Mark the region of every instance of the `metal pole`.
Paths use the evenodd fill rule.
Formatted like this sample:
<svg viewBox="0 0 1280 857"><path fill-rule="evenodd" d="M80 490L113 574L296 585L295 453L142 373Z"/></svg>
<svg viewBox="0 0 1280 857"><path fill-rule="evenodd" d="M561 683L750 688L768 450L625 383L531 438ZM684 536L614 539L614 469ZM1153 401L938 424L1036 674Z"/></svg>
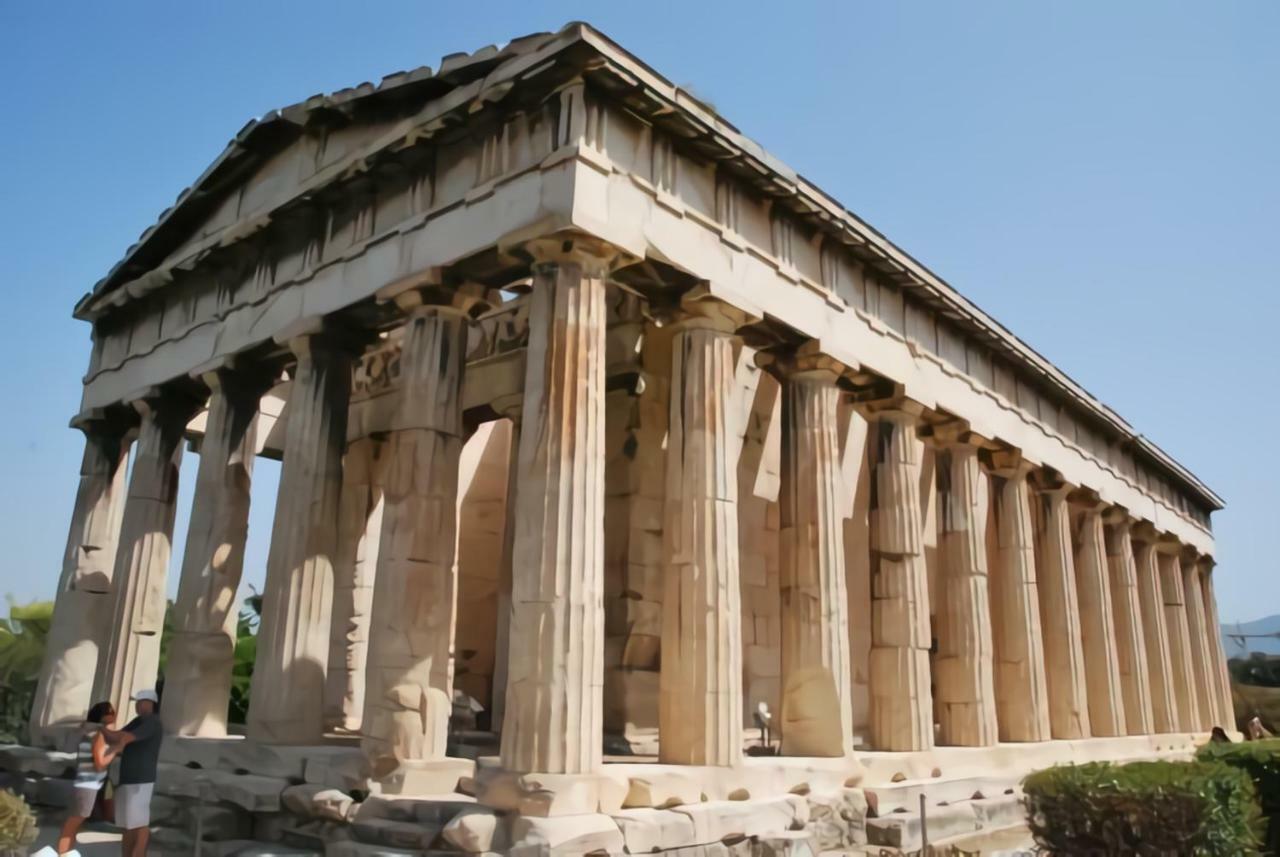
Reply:
<svg viewBox="0 0 1280 857"><path fill-rule="evenodd" d="M920 815L921 837L922 844L921 847L921 852L922 857L927 857L929 844L927 824L927 811L925 794L919 795Z"/></svg>

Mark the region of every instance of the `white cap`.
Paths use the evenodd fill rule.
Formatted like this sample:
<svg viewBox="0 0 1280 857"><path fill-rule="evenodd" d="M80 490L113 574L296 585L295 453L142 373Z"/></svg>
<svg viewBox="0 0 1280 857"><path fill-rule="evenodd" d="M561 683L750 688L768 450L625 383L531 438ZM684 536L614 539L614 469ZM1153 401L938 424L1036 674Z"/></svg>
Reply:
<svg viewBox="0 0 1280 857"><path fill-rule="evenodd" d="M158 704L159 700L157 693L152 689L144 689L134 693L132 697L133 701L149 701Z"/></svg>

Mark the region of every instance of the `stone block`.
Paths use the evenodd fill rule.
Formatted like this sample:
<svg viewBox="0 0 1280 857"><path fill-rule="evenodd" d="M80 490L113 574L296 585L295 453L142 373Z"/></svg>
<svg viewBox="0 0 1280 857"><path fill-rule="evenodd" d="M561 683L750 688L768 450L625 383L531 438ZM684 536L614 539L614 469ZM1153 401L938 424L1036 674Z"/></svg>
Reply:
<svg viewBox="0 0 1280 857"><path fill-rule="evenodd" d="M198 816L202 839L209 841L229 841L249 838L254 830L254 819L251 814L238 807L227 804L211 804L194 801L188 808L184 816L182 827L191 831L195 830ZM155 818L153 810L153 822Z"/></svg>
<svg viewBox="0 0 1280 857"><path fill-rule="evenodd" d="M445 758L419 761L406 761L392 773L380 781L382 794L401 795L438 795L455 791L461 778L473 776L475 768L475 760L456 758Z"/></svg>
<svg viewBox="0 0 1280 857"><path fill-rule="evenodd" d="M405 849L425 849L431 847L441 831L441 826L405 821L395 821L373 818L357 818L351 826L357 841Z"/></svg>
<svg viewBox="0 0 1280 857"><path fill-rule="evenodd" d="M76 755L72 752L63 752L19 745L2 745L0 749L0 768L11 772L46 777L70 777L74 776Z"/></svg>
<svg viewBox="0 0 1280 857"><path fill-rule="evenodd" d="M702 844L802 829L809 820L808 805L804 797L797 795L786 795L781 797L744 801L715 801L676 807L673 811L689 816L694 828L694 843Z"/></svg>
<svg viewBox="0 0 1280 857"><path fill-rule="evenodd" d="M325 851L325 857L421 857L422 849L401 849L378 844L353 841L343 841L334 843L327 843Z"/></svg>
<svg viewBox="0 0 1280 857"><path fill-rule="evenodd" d="M996 797L971 800L966 803L973 810L978 827L984 829L1007 827L1026 822L1026 812L1019 795L1001 795Z"/></svg>
<svg viewBox="0 0 1280 857"><path fill-rule="evenodd" d="M249 774L238 774L217 770L202 770L182 767L161 762L157 771L156 793L201 799L210 802L225 801L252 812L278 812L280 808L280 793L291 784L285 780Z"/></svg>
<svg viewBox="0 0 1280 857"><path fill-rule="evenodd" d="M835 792L814 792L805 796L809 807L809 819L805 829L813 834L815 847L820 851L848 849L866 842L866 827L868 804L866 796L858 789L842 789Z"/></svg>
<svg viewBox="0 0 1280 857"><path fill-rule="evenodd" d="M37 782L35 803L47 807L65 808L72 805L74 796L74 780L46 777L38 780Z"/></svg>
<svg viewBox="0 0 1280 857"><path fill-rule="evenodd" d="M358 808L355 818L362 819L380 818L388 820L421 823L442 826L462 811L475 807L477 803L474 798L461 794L420 795L412 798L380 795L369 796Z"/></svg>
<svg viewBox="0 0 1280 857"><path fill-rule="evenodd" d="M633 854L665 851L685 845L693 841L694 832L692 820L687 816L674 811L649 808L621 809L611 815L622 834L628 852Z"/></svg>
<svg viewBox="0 0 1280 857"><path fill-rule="evenodd" d="M660 809L683 805L700 803L702 796L702 790L700 784L688 777L677 773L653 772L641 777L630 777L628 794L621 805L625 808L642 808L647 807Z"/></svg>
<svg viewBox="0 0 1280 857"><path fill-rule="evenodd" d="M500 851L509 846L509 832L506 819L490 807L478 806L470 806L458 813L442 829L441 835L444 840L459 850L471 853L494 851Z"/></svg>
<svg viewBox="0 0 1280 857"><path fill-rule="evenodd" d="M753 857L818 857L819 853L812 834L807 831L787 831L758 837L753 844L752 851Z"/></svg>
<svg viewBox="0 0 1280 857"><path fill-rule="evenodd" d="M584 814L549 818L531 817L516 817L512 823L512 845L508 853L516 857L556 857L560 855L581 855L591 852L620 853L624 847L623 837L617 826L609 816L597 814Z"/></svg>
<svg viewBox="0 0 1280 857"><path fill-rule="evenodd" d="M280 800L286 810L300 817L345 822L355 812L355 801L351 796L342 791L317 784L304 783L286 788L281 793Z"/></svg>
<svg viewBox="0 0 1280 857"><path fill-rule="evenodd" d="M908 851L918 849L921 843L921 827L920 816L916 813L902 812L867 820L867 839L869 844L888 846ZM946 806L928 807L928 828L931 841L937 841L950 837L972 832L978 829L973 809L963 803Z"/></svg>

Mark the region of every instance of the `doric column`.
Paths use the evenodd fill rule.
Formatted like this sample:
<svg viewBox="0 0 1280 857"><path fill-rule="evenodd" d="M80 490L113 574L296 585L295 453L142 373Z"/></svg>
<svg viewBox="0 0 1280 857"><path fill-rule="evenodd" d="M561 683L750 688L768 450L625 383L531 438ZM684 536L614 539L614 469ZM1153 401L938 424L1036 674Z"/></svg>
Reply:
<svg viewBox="0 0 1280 857"><path fill-rule="evenodd" d="M844 366L817 351L817 343L809 343L794 353L779 357L773 363L782 388L782 446L780 504L780 544L782 753L797 756L842 756L851 748L852 700L842 515L839 508L842 483L841 454L837 433L840 392L835 384Z"/></svg>
<svg viewBox="0 0 1280 857"><path fill-rule="evenodd" d="M1074 558L1070 506L1067 499L1072 486L1046 477L1037 482L1039 507L1036 552L1040 615L1043 638L1051 733L1054 739L1075 739L1089 737L1091 733L1087 696L1087 684Z"/></svg>
<svg viewBox="0 0 1280 857"><path fill-rule="evenodd" d="M1131 533L1134 544L1137 580L1149 677L1149 684L1153 715L1154 732L1167 733L1180 731L1179 714L1173 689L1172 665L1157 556L1154 531L1148 524L1138 524Z"/></svg>
<svg viewBox="0 0 1280 857"><path fill-rule="evenodd" d="M33 702L30 723L31 743L41 745L56 742L60 729L78 727L88 709L99 658L99 646L108 629L112 572L124 503L129 451L126 423L95 420L74 423L85 435L85 447L44 659Z"/></svg>
<svg viewBox="0 0 1280 857"><path fill-rule="evenodd" d="M931 633L927 573L924 556L919 484L923 445L915 429L922 408L913 402L903 402L870 411L875 428L871 504L872 526L872 647L870 657L871 739L874 749L902 751L923 750L933 747L933 709L930 678Z"/></svg>
<svg viewBox="0 0 1280 857"><path fill-rule="evenodd" d="M1178 713L1178 724L1181 731L1188 732L1198 731L1202 728L1190 647L1188 617L1179 557L1181 546L1173 537L1162 537L1156 543L1157 563L1165 623L1169 645L1171 686Z"/></svg>
<svg viewBox="0 0 1280 857"><path fill-rule="evenodd" d="M567 239L536 246L520 442L506 710L501 748L502 765L509 770L554 773L593 773L602 763L603 609L603 540L605 391L606 261L577 240Z"/></svg>
<svg viewBox="0 0 1280 857"><path fill-rule="evenodd" d="M998 739L988 568L985 532L989 505L988 483L979 466L978 446L962 431L948 425L935 428L939 543L939 602L935 613L937 651L933 664L934 691L940 716L940 744L961 746L992 746Z"/></svg>
<svg viewBox="0 0 1280 857"><path fill-rule="evenodd" d="M468 317L462 306L430 303L432 297L413 289L396 296L396 303L408 314L401 353L401 395L390 433L381 538L376 569L368 658L363 748L374 778L386 777L406 761L444 758L452 700L452 654L456 604L455 560L458 469L463 441L461 398L466 352Z"/></svg>
<svg viewBox="0 0 1280 857"><path fill-rule="evenodd" d="M1106 546L1119 668L1124 701L1126 732L1130 735L1146 735L1155 732L1145 642L1136 571L1130 531L1132 523L1123 509L1112 507L1107 513Z"/></svg>
<svg viewBox="0 0 1280 857"><path fill-rule="evenodd" d="M166 579L171 549L184 430L197 409L197 400L178 393L155 390L133 403L142 417L126 499L112 578L114 594L108 630L100 655L93 699L110 701L119 713L133 710L129 699L135 691L154 686L158 672L161 636L166 608Z"/></svg>
<svg viewBox="0 0 1280 857"><path fill-rule="evenodd" d="M267 373L247 374L224 368L203 373L202 379L211 391L175 608L174 629L166 670L165 701L161 714L167 731L178 735L225 736L238 616L236 597L241 578L248 527L252 467L256 452L254 427L260 401L273 380Z"/></svg>
<svg viewBox="0 0 1280 857"><path fill-rule="evenodd" d="M248 721L248 736L262 741L289 744L317 743L323 735L324 715L323 699L327 666L342 475L342 462L352 374L352 345L329 334L317 330L296 336L287 343L297 359L286 409L285 446L267 566Z"/></svg>
<svg viewBox="0 0 1280 857"><path fill-rule="evenodd" d="M1028 477L1032 466L1014 452L1000 451L992 454L992 465L997 554L992 571L992 607L995 650L995 681L1000 736L1002 741L1031 742L1048 740L1051 736L1043 644Z"/></svg>
<svg viewBox="0 0 1280 857"><path fill-rule="evenodd" d="M743 743L741 606L740 602L737 465L743 431L733 397L735 373L735 331L745 318L741 312L712 298L688 296L684 302L686 314L674 324L663 534L664 572L659 705L659 761L669 764L732 766L741 760Z"/></svg>
<svg viewBox="0 0 1280 857"><path fill-rule="evenodd" d="M1083 654L1086 671L1088 709L1092 736L1114 737L1126 734L1125 703L1119 661L1117 639L1108 566L1105 529L1101 512L1101 504L1096 497L1082 491L1071 497L1079 509L1075 553L1076 576Z"/></svg>
<svg viewBox="0 0 1280 857"><path fill-rule="evenodd" d="M1219 699L1215 691L1215 670L1205 610L1205 603L1197 559L1192 549L1188 548L1178 560L1186 606L1188 626L1188 642L1198 711L1200 715L1198 728L1206 732L1216 725L1223 725L1226 729L1230 724L1222 724L1219 720Z"/></svg>
<svg viewBox="0 0 1280 857"><path fill-rule="evenodd" d="M326 678L325 719L327 728L348 732L359 732L363 716L365 700L367 659L375 575L381 536L384 502L383 494L388 444L382 435L359 438L350 442L344 455L337 556L334 566L334 595L331 616L330 645Z"/></svg>
<svg viewBox="0 0 1280 857"><path fill-rule="evenodd" d="M1203 557L1200 562L1201 578L1206 617L1206 636L1209 641L1217 703L1216 707L1218 723L1225 729L1235 729L1237 724L1234 708L1233 697L1224 649L1221 638L1220 621L1213 585L1213 574L1214 560L1210 557Z"/></svg>

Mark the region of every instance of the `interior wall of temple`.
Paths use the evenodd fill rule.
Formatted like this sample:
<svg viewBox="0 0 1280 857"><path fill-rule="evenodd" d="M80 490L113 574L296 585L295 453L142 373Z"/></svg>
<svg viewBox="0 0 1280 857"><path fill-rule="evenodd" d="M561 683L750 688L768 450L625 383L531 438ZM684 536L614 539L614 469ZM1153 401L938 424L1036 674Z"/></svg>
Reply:
<svg viewBox="0 0 1280 857"><path fill-rule="evenodd" d="M512 434L510 421L497 420L481 424L463 447L459 469L458 516L456 564L457 586L457 623L454 646L454 689L470 696L487 709L492 705L498 617L498 594L508 491L509 458Z"/></svg>

